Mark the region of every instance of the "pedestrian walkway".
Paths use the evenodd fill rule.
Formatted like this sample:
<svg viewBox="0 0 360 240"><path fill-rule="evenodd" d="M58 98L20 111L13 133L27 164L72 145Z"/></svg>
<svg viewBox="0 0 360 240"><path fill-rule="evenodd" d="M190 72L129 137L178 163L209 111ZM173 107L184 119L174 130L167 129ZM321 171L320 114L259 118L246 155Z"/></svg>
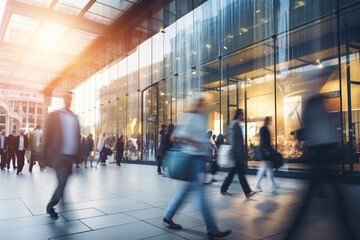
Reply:
<svg viewBox="0 0 360 240"><path fill-rule="evenodd" d="M35 166L32 174L27 171L17 177L13 169L0 171L0 240L29 239L33 240L56 239L86 240L111 239L152 239L156 240L207 239L206 231L200 212L196 209L195 198L189 197L185 205L174 218L175 222L183 225L183 230L173 230L166 227L162 221L163 215L172 195L182 183L157 175L155 166L132 164L124 164L120 167L111 164L97 169L75 168L66 188L65 201L56 208L60 215L57 220L51 219L45 212L46 205L56 185L56 176L52 169L47 169L42 172ZM243 240L258 239L283 239L296 209L301 201L303 188L306 183L302 180L275 178L280 187L277 194L273 195L264 180L262 192L247 200L240 189L240 185L235 179L229 190L234 195L230 197L220 195L220 186L226 174L221 173L216 176L219 181L205 186L207 195L221 229L232 229L233 233L225 239ZM332 190L324 187L323 191L319 191L313 199L311 206L298 234L298 239L343 239L341 222L337 221ZM359 230L360 222L359 218L360 185L342 185L346 195L345 200L351 217L350 222ZM253 186L256 176L248 176L249 183Z"/></svg>

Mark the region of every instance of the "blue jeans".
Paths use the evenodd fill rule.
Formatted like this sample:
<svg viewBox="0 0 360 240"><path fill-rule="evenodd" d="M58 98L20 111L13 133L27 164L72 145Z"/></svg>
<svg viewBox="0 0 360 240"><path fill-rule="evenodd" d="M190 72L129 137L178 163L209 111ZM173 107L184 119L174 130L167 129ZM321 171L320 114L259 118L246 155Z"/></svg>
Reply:
<svg viewBox="0 0 360 240"><path fill-rule="evenodd" d="M199 174L202 168L204 157L202 156L193 156L193 166L190 170L194 177L192 182L185 182L181 189L175 194L170 203L165 213L165 219L171 220L175 214L178 209L184 201L186 195L190 190L194 190L197 196L199 205L204 219L206 227L208 232L218 230L216 223L207 200L206 201L203 185L200 179Z"/></svg>

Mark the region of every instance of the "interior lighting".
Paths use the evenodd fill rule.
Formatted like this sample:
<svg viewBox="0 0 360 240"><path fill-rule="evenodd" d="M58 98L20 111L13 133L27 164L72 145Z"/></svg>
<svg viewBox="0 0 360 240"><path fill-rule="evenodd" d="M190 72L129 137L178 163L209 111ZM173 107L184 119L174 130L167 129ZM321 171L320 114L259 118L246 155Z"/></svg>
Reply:
<svg viewBox="0 0 360 240"><path fill-rule="evenodd" d="M247 78L247 81L251 81L251 78Z"/></svg>
<svg viewBox="0 0 360 240"><path fill-rule="evenodd" d="M165 100L165 104L168 104L170 102L166 101Z"/></svg>
<svg viewBox="0 0 360 240"><path fill-rule="evenodd" d="M249 31L248 30L247 28L241 28L241 31L245 33Z"/></svg>
<svg viewBox="0 0 360 240"><path fill-rule="evenodd" d="M172 97L172 101L175 101L177 99L173 98Z"/></svg>
<svg viewBox="0 0 360 240"><path fill-rule="evenodd" d="M209 49L211 48L211 45L210 44L206 44L205 47Z"/></svg>
<svg viewBox="0 0 360 240"><path fill-rule="evenodd" d="M232 39L234 36L231 34L229 34L228 37L230 39Z"/></svg>
<svg viewBox="0 0 360 240"><path fill-rule="evenodd" d="M256 13L260 13L260 12L259 8L257 11L256 9Z"/></svg>
<svg viewBox="0 0 360 240"><path fill-rule="evenodd" d="M228 49L226 46L222 47L226 50Z"/></svg>
<svg viewBox="0 0 360 240"><path fill-rule="evenodd" d="M318 63L317 67L318 69L322 69L323 67L322 63Z"/></svg>

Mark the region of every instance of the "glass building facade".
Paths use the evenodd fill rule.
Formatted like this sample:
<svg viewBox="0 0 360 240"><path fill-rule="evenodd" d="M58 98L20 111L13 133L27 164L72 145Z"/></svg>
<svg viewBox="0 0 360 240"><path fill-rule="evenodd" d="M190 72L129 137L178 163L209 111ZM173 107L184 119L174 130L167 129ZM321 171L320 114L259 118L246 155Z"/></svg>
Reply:
<svg viewBox="0 0 360 240"><path fill-rule="evenodd" d="M266 116L271 116L273 120L271 128L273 146L285 156L285 164L281 171L301 170L307 168L306 152L295 138L294 132L302 126L301 119L305 101L313 94L323 94L326 98L326 104L338 132L338 145L334 152L334 159L329 159L337 171L359 171L360 133L360 1L356 0L210 0L206 1L175 0L166 2L161 10L153 13L150 18L136 28L150 28L157 33L151 34L126 56L115 61L73 89L75 96L74 110L79 116L83 134L94 133L98 136L103 132L114 136L122 132L128 140L129 160L155 161L159 129L162 124L176 123L179 117L188 107L194 92L206 93L211 100L209 112L209 127L215 134L226 133L227 126L236 108L245 108L245 134L248 156L246 163L249 167L258 165L252 158L252 147L259 144L259 130ZM59 92L68 87L64 82L54 92ZM133 42L138 38L134 37L129 40Z"/></svg>

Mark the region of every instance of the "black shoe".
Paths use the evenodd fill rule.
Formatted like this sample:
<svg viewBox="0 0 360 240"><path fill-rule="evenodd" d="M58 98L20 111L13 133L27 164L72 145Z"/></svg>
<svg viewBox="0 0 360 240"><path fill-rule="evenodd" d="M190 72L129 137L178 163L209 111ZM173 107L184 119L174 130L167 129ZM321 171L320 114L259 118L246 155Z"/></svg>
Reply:
<svg viewBox="0 0 360 240"><path fill-rule="evenodd" d="M216 230L214 231L208 232L207 234L211 237L222 238L228 236L230 233L231 235L231 230L222 231Z"/></svg>
<svg viewBox="0 0 360 240"><path fill-rule="evenodd" d="M19 172L17 172L16 175L19 175Z"/></svg>
<svg viewBox="0 0 360 240"><path fill-rule="evenodd" d="M182 229L182 226L179 224L174 223L172 220L169 220L165 218L163 218L163 222L167 223L169 226L169 228L174 229Z"/></svg>
<svg viewBox="0 0 360 240"><path fill-rule="evenodd" d="M228 196L232 196L232 194L226 191L225 192L221 192L222 195Z"/></svg>
<svg viewBox="0 0 360 240"><path fill-rule="evenodd" d="M13 166L13 169L17 169L17 166Z"/></svg>
<svg viewBox="0 0 360 240"><path fill-rule="evenodd" d="M54 208L51 208L46 211L48 215L49 213L50 217L55 218L59 217L58 216L58 213L56 212Z"/></svg>

